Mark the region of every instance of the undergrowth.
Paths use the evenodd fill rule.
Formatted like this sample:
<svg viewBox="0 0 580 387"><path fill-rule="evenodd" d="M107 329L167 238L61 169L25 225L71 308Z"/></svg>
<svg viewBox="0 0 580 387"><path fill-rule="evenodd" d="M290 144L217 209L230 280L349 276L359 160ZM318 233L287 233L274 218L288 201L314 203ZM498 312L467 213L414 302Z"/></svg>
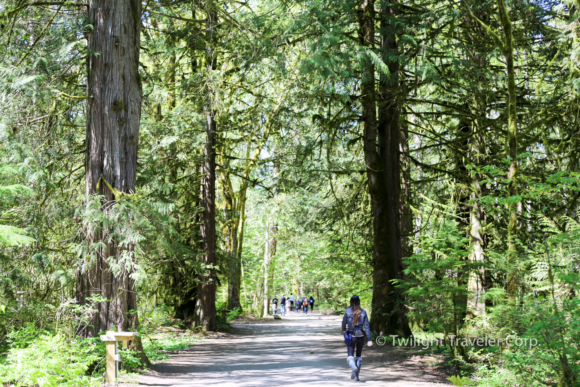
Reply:
<svg viewBox="0 0 580 387"><path fill-rule="evenodd" d="M60 386L83 387L100 386L104 383L105 361L105 344L99 338L81 339L72 335L70 330L49 328L40 328L30 322L24 327L14 330L7 335L7 345L4 352L0 354L0 385L18 387L23 386L53 387ZM156 308L151 319L144 318L145 323L140 328L144 351L151 362L159 362L168 358L170 352L186 349L200 339L191 331L176 330L174 326L179 323L170 319L166 308ZM122 360L120 369L122 373L129 372L137 372L144 369L137 352L132 346L124 349L120 342L119 351Z"/></svg>

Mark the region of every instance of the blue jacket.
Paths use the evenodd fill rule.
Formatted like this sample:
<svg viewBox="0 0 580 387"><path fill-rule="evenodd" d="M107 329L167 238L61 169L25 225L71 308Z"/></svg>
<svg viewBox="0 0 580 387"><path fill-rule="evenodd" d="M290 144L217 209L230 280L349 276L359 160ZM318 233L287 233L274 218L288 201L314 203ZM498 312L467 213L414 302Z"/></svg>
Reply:
<svg viewBox="0 0 580 387"><path fill-rule="evenodd" d="M372 340L370 326L367 314L365 310L361 308L361 312L359 316L357 327L363 328L369 340ZM353 332L354 328L353 324L354 316L352 307L348 307L345 311L343 318L342 325L342 331L347 330L347 326L349 331Z"/></svg>

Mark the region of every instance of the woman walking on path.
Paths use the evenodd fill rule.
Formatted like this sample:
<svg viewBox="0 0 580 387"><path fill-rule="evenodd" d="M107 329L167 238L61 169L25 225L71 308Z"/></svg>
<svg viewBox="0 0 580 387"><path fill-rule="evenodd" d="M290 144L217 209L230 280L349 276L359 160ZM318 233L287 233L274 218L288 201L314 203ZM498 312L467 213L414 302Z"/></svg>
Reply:
<svg viewBox="0 0 580 387"><path fill-rule="evenodd" d="M302 300L303 310L303 311L306 315L308 311L308 300L306 296L304 296Z"/></svg>
<svg viewBox="0 0 580 387"><path fill-rule="evenodd" d="M286 299L284 294L283 293L281 300L280 298L281 311L281 315L285 315L286 307Z"/></svg>
<svg viewBox="0 0 580 387"><path fill-rule="evenodd" d="M309 301L309 302L311 310L312 313L313 311L314 301L315 301L311 295Z"/></svg>
<svg viewBox="0 0 580 387"><path fill-rule="evenodd" d="M368 346L371 347L373 346L369 321L366 311L360 307L360 299L357 295L353 295L350 300L350 307L345 310L345 312L342 323L342 330L346 333L348 330L352 335L352 343L346 347L348 351L347 362L352 369L351 378L359 382L359 375L362 363L362 351L365 333L368 338Z"/></svg>

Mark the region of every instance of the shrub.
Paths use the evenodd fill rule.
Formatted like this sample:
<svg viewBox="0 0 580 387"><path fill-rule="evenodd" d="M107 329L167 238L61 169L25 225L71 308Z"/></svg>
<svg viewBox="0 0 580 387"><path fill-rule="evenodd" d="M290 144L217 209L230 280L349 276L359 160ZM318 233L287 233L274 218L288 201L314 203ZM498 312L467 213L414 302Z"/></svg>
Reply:
<svg viewBox="0 0 580 387"><path fill-rule="evenodd" d="M31 341L19 341L19 345L13 347L7 355L4 364L0 364L0 383L9 383L16 386L37 386L41 387L64 386L93 386L100 385L103 377L87 375L89 368L100 360L104 359L104 354L99 354L94 341L77 339L67 340L61 335L42 334Z"/></svg>

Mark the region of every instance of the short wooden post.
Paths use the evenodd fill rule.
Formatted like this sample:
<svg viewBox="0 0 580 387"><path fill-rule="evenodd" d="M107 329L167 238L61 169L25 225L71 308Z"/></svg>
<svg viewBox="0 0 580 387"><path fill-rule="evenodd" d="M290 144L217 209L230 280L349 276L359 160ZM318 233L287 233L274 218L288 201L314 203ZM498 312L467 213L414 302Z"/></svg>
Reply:
<svg viewBox="0 0 580 387"><path fill-rule="evenodd" d="M118 364L120 361L120 356L117 352L117 341L125 342L133 339L138 332L121 332L107 331L106 335L100 336L101 340L106 342L106 379L107 383L112 384L116 383L118 376Z"/></svg>

